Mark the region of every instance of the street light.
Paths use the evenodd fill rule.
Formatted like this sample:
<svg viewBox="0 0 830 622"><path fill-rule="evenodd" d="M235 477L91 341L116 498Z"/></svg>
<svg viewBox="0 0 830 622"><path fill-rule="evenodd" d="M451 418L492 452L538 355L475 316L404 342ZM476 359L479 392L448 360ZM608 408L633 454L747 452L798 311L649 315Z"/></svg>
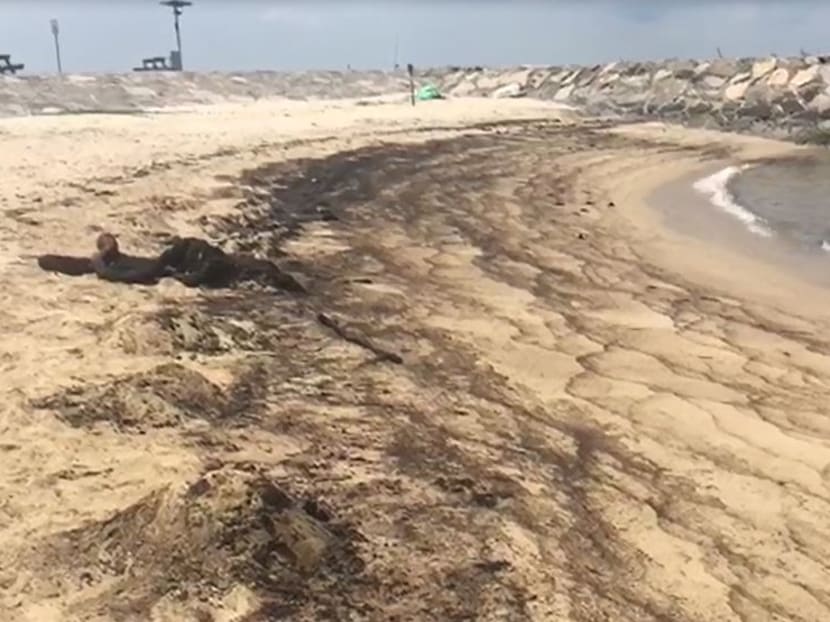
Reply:
<svg viewBox="0 0 830 622"><path fill-rule="evenodd" d="M58 20L53 18L50 21L51 30L54 38L56 55L58 72L60 74L62 74L62 67L60 50L59 39L59 27Z"/></svg>
<svg viewBox="0 0 830 622"><path fill-rule="evenodd" d="M159 3L162 5L171 7L173 9L174 19L174 25L176 34L177 46L177 62L173 63L175 69L182 70L183 66L182 61L182 51L179 18L182 14L183 7L192 6L192 2L188 0L163 0Z"/></svg>

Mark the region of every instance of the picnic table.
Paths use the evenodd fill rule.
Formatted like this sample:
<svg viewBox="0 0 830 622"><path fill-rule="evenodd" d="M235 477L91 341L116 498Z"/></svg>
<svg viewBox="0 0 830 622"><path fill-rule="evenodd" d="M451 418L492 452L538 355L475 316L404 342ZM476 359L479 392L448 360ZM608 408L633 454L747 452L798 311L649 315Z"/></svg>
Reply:
<svg viewBox="0 0 830 622"><path fill-rule="evenodd" d="M134 71L166 71L172 70L174 69L167 64L167 58L162 56L153 57L142 59L142 66L133 68Z"/></svg>
<svg viewBox="0 0 830 622"><path fill-rule="evenodd" d="M20 63L15 64L11 62L11 55L7 54L0 54L0 74L4 74L9 73L14 74L24 68L24 64Z"/></svg>

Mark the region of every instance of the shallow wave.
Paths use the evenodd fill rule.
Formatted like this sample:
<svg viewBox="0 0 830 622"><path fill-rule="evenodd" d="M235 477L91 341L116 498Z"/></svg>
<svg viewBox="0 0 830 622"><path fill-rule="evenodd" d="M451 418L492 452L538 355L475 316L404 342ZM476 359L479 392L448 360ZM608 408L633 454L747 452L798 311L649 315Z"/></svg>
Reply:
<svg viewBox="0 0 830 622"><path fill-rule="evenodd" d="M712 204L743 222L751 232L764 237L771 237L773 233L764 220L737 202L728 187L729 181L735 176L747 169L749 165L742 166L729 166L717 172L694 183L694 189L702 194L706 195Z"/></svg>

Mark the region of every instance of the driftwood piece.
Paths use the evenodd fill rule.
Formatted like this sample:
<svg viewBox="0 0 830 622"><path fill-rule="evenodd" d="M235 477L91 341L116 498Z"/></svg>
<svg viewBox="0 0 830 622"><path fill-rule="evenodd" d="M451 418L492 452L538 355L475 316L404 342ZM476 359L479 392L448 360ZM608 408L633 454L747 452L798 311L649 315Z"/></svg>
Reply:
<svg viewBox="0 0 830 622"><path fill-rule="evenodd" d="M403 364L403 359L399 354L385 349L375 344L366 336L353 329L345 327L330 316L318 311L316 318L320 324L330 329L341 338L349 342L364 348L370 351L382 361L398 364Z"/></svg>
<svg viewBox="0 0 830 622"><path fill-rule="evenodd" d="M61 273L71 276L78 276L95 273L90 257L79 257L53 254L37 255L38 266L45 271Z"/></svg>

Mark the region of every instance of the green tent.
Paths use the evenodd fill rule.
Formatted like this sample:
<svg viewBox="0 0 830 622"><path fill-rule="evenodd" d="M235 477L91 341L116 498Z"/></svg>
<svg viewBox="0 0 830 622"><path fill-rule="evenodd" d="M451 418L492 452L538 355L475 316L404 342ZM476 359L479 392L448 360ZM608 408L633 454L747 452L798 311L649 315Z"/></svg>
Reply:
<svg viewBox="0 0 830 622"><path fill-rule="evenodd" d="M425 86L421 87L416 96L418 101L426 101L430 100L443 99L443 97L437 87L430 85Z"/></svg>

